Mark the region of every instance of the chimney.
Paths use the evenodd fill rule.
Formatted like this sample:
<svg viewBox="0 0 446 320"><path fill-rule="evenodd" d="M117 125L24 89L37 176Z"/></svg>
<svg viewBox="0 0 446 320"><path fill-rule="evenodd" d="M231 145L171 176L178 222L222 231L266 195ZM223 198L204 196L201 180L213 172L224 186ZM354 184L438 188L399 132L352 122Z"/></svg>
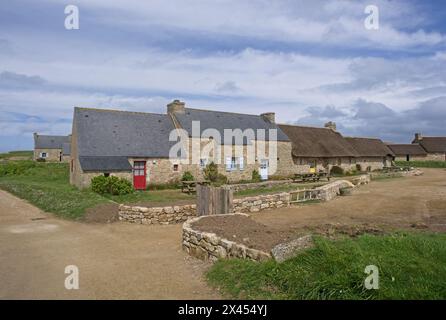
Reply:
<svg viewBox="0 0 446 320"><path fill-rule="evenodd" d="M275 113L273 112L269 112L265 113L262 113L260 116L266 121L274 124L275 122Z"/></svg>
<svg viewBox="0 0 446 320"><path fill-rule="evenodd" d="M167 105L167 112L170 113L185 113L185 103L180 101L181 100L174 100L174 101L168 104Z"/></svg>
<svg viewBox="0 0 446 320"><path fill-rule="evenodd" d="M422 136L421 133L415 133L415 142L421 141L422 140Z"/></svg>
<svg viewBox="0 0 446 320"><path fill-rule="evenodd" d="M324 127L327 128L332 129L330 130L336 131L337 127L336 129L336 123L331 121L330 121L326 123L325 123Z"/></svg>

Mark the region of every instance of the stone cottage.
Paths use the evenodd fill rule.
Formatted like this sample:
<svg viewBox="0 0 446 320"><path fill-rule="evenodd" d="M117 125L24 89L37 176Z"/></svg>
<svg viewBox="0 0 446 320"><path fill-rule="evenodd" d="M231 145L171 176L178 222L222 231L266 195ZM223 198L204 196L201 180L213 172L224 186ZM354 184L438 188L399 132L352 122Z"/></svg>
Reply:
<svg viewBox="0 0 446 320"><path fill-rule="evenodd" d="M80 188L89 187L92 177L99 175L116 175L132 181L135 189L144 189L150 184L163 184L180 180L185 171L189 171L198 179L203 179L203 168L212 161L218 164L219 172L227 176L230 181L251 180L252 172L256 168L266 179L270 174L287 175L292 174L291 142L275 123L273 113L258 115L251 115L186 108L183 102L176 100L167 105L167 114L161 114L82 108L75 108L73 120L70 171L70 182ZM224 134L226 130L243 130L254 129L254 136L242 136L241 142ZM266 154L252 158L249 151L259 149L265 146ZM230 156L225 152L215 152L217 145L231 149ZM277 151L269 154L270 141L277 141ZM211 152L203 153L194 151L196 145ZM179 143L181 152L171 155L172 151ZM257 131L262 129L266 134Z"/></svg>
<svg viewBox="0 0 446 320"><path fill-rule="evenodd" d="M446 137L424 137L419 133L415 133L415 139L411 142L414 144L418 144L426 151L427 155L425 160L436 161L446 161Z"/></svg>
<svg viewBox="0 0 446 320"><path fill-rule="evenodd" d="M66 136L40 135L34 132L34 147L33 158L34 160L43 159L49 162L69 162L70 156L71 139L71 135Z"/></svg>
<svg viewBox="0 0 446 320"><path fill-rule="evenodd" d="M352 145L345 140L341 134L337 131L334 123L330 122L323 128L311 127L292 125L286 125L280 124L279 126L286 135L291 139L292 143L293 172L297 173L304 173L324 171L329 172L333 166L338 166L347 171L355 169L357 159L359 155Z"/></svg>
<svg viewBox="0 0 446 320"><path fill-rule="evenodd" d="M345 137L345 139L356 151L358 155L356 162L357 168L363 171L369 171L378 170L391 165L394 155L393 153L382 140L373 138Z"/></svg>
<svg viewBox="0 0 446 320"><path fill-rule="evenodd" d="M419 144L415 143L413 144L388 144L387 146L391 149L394 154L394 160L399 161L425 161L427 158L427 153Z"/></svg>

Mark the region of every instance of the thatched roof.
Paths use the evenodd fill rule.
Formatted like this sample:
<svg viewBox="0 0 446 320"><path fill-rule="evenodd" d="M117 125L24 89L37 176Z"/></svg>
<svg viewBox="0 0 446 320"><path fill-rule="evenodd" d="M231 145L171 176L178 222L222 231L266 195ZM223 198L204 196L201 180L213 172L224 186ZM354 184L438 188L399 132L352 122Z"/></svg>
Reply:
<svg viewBox="0 0 446 320"><path fill-rule="evenodd" d="M423 138L417 142L429 153L442 153L446 152L446 137L421 137Z"/></svg>
<svg viewBox="0 0 446 320"><path fill-rule="evenodd" d="M290 125L279 125L280 129L289 137L292 142L292 154L296 157L311 157L318 158L341 157L357 157L358 155L354 148L343 138L341 134L330 129Z"/></svg>
<svg viewBox="0 0 446 320"><path fill-rule="evenodd" d="M425 155L427 154L425 150L418 144L388 144L387 146L393 151L396 156L400 156L413 155L415 156L420 155Z"/></svg>
<svg viewBox="0 0 446 320"><path fill-rule="evenodd" d="M393 152L379 139L371 138L345 137L345 140L348 141L361 157L384 157L390 155L394 156Z"/></svg>

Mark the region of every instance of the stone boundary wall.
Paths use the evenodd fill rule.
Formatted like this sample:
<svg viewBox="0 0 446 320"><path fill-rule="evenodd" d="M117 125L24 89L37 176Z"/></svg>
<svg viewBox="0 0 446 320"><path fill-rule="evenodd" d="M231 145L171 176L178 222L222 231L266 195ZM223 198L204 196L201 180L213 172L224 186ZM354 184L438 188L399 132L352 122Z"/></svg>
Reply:
<svg viewBox="0 0 446 320"><path fill-rule="evenodd" d="M258 212L262 210L268 209L285 207L289 205L290 201L290 193L284 192L276 194L262 195L242 198L233 200L233 211L245 213L246 212Z"/></svg>
<svg viewBox="0 0 446 320"><path fill-rule="evenodd" d="M207 261L215 261L220 258L236 258L249 259L255 261L263 261L271 258L271 254L263 251L251 248L239 243L222 238L213 233L199 231L192 228L192 224L208 216L203 216L190 219L183 224L182 232L182 247L188 254L199 259ZM241 215L248 216L245 214L234 213L236 214L231 214L219 215L222 216Z"/></svg>
<svg viewBox="0 0 446 320"><path fill-rule="evenodd" d="M291 180L275 180L271 181L266 181L253 183L237 184L232 184L224 185L230 188L234 193L237 192L245 190L255 189L260 188L271 188L277 186L291 185L294 182Z"/></svg>
<svg viewBox="0 0 446 320"><path fill-rule="evenodd" d="M119 220L133 223L148 224L170 224L181 223L192 217L196 216L196 204L186 205L145 208L147 207L119 205ZM250 213L257 212L268 209L272 209L286 207L290 205L291 195L288 191L274 194L261 195L236 199L233 200L233 212L244 213ZM340 189L345 188L353 188L370 182L370 175L363 175L352 178L352 182L345 180L337 180L316 188L312 189L317 199L324 201L329 201L340 194Z"/></svg>
<svg viewBox="0 0 446 320"><path fill-rule="evenodd" d="M174 224L183 222L191 217L196 216L196 204L176 206L156 207L129 206L120 204L118 211L119 220L132 223L147 224Z"/></svg>

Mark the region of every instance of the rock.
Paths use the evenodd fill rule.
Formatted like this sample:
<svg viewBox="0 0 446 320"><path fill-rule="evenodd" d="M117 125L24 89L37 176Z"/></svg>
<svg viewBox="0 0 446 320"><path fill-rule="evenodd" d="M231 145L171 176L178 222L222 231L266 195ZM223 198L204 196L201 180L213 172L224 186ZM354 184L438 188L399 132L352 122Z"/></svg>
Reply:
<svg viewBox="0 0 446 320"><path fill-rule="evenodd" d="M297 255L302 250L313 246L313 241L311 235L307 235L297 239L284 243L277 245L270 251L274 259L278 262L282 262L288 259Z"/></svg>

